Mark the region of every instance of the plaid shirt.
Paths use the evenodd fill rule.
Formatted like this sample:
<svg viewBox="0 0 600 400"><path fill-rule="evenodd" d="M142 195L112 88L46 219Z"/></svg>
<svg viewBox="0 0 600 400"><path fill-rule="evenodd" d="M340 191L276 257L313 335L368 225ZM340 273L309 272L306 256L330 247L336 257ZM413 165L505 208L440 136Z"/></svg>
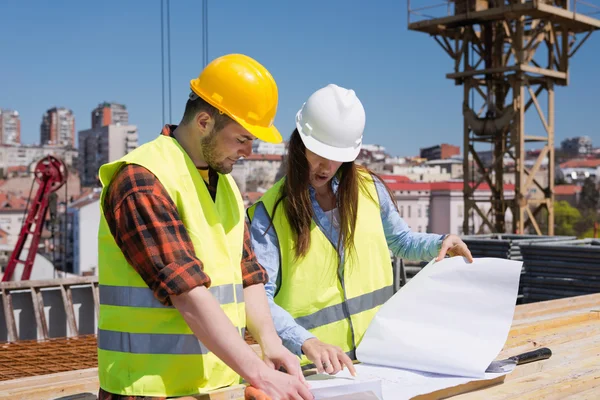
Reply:
<svg viewBox="0 0 600 400"><path fill-rule="evenodd" d="M164 187L152 173L138 165L128 164L119 171L113 180L105 197L104 214L113 237L127 260L153 291L156 298L164 305L171 305L170 296L182 294L200 285L210 287L211 279L203 270L203 262L196 257L193 245L183 224L179 217L177 209ZM248 226L245 222L243 254L241 264L244 287L269 281L266 272L258 262L252 249ZM124 396L111 394L100 389L98 400L139 400L144 399L161 400L165 398L141 396ZM216 195L218 174L210 168L207 186L214 201ZM176 126L168 125L163 128L162 134L171 136Z"/></svg>

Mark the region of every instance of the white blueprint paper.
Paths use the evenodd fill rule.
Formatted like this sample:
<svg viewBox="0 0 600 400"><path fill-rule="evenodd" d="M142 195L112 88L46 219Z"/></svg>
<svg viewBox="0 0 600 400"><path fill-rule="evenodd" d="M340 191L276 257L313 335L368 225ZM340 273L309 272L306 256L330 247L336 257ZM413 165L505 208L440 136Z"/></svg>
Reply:
<svg viewBox="0 0 600 400"><path fill-rule="evenodd" d="M389 398L386 394L394 393L395 398L407 398L479 379L489 379L503 374L485 374L486 369L504 346L513 319L522 262L492 258L481 258L469 263L461 257L451 257L439 262L431 262L388 301L381 308L374 318L356 352L357 358L362 364L356 366L359 381L381 379L385 400ZM346 370L337 375L350 377ZM319 382L315 382L314 390L318 391Z"/></svg>
<svg viewBox="0 0 600 400"><path fill-rule="evenodd" d="M335 379L328 381L318 381L308 378L311 390L316 400L325 399L336 396L369 391L377 395L379 400L395 400L410 399L419 395L426 394L478 380L472 378L451 376L386 367L359 364L355 366L358 375L354 378L345 370L337 374ZM515 367L513 366L504 373L486 373L483 379L492 379L510 372Z"/></svg>
<svg viewBox="0 0 600 400"><path fill-rule="evenodd" d="M348 379L341 379L341 374L336 375L335 377L324 374L317 374L306 378L311 387L311 391L316 400L327 399L336 396L359 393L370 392L378 397L379 400L384 400L383 393L382 382L379 377L369 378L365 375L365 377L360 379L356 379L347 373Z"/></svg>
<svg viewBox="0 0 600 400"><path fill-rule="evenodd" d="M380 308L357 349L357 359L363 363L443 374L477 378L483 378L486 368L502 349L511 326L515 308L522 262L492 258L480 258L469 264L463 257L454 257L430 263Z"/></svg>

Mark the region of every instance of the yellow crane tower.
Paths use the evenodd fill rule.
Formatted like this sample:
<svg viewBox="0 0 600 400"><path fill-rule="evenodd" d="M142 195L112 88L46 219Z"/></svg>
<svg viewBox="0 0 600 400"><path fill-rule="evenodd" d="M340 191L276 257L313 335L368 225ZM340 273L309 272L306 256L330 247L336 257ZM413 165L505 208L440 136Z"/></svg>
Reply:
<svg viewBox="0 0 600 400"><path fill-rule="evenodd" d="M464 210L463 233L531 233L553 235L554 227L553 199L554 181L555 85L566 86L569 81L569 61L594 30L600 29L600 20L593 17L600 14L600 0L452 0L446 1L408 0L408 29L430 34L450 56L454 62L454 72L445 75L464 87L463 111L464 123L463 162L464 184ZM533 105L539 117L542 134L534 134L525 124L525 114ZM491 199L476 195L476 189L484 182L491 188ZM526 149L538 154L532 166L525 164ZM512 216L512 225L508 227L506 215L509 209ZM505 183L514 181L514 191L505 189Z"/></svg>

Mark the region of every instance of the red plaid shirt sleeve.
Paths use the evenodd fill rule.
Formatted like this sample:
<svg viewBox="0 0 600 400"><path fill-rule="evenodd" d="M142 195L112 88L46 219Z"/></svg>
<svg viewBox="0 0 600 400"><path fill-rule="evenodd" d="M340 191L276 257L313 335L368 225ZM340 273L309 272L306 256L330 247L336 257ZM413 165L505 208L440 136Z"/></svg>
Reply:
<svg viewBox="0 0 600 400"><path fill-rule="evenodd" d="M268 276L265 269L258 261L252 248L250 232L247 222L245 222L243 256L241 265L242 269L243 285L244 288L256 284L264 284L268 282Z"/></svg>
<svg viewBox="0 0 600 400"><path fill-rule="evenodd" d="M118 173L109 188L105 200L105 218L115 240L127 260L140 275L162 304L171 305L169 296L182 294L198 286L210 286L210 278L203 270L203 264L196 256L192 243L175 206L165 188L151 172L139 165L126 165Z"/></svg>

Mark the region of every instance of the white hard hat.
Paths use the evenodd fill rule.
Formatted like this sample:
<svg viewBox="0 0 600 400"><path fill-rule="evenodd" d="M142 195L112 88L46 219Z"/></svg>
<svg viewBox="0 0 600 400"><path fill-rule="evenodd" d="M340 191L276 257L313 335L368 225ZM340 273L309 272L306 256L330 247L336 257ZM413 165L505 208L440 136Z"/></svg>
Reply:
<svg viewBox="0 0 600 400"><path fill-rule="evenodd" d="M345 89L334 84L330 84L313 93L299 111L296 116L296 126L304 144L309 150L322 157L333 161L344 162L354 161L360 152L365 124L365 112L362 104L353 90Z"/></svg>

